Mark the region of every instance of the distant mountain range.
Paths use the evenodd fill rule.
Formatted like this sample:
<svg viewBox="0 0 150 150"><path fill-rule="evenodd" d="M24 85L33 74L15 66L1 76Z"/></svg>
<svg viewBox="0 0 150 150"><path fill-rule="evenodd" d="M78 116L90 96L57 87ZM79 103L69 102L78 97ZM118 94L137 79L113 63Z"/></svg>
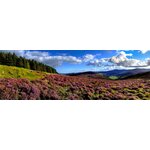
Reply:
<svg viewBox="0 0 150 150"><path fill-rule="evenodd" d="M130 70L114 70L102 72L99 72L107 76L116 76L120 78L124 78L130 76L139 74L143 73L150 72L150 69L134 69Z"/></svg>
<svg viewBox="0 0 150 150"><path fill-rule="evenodd" d="M97 75L100 78L106 78L111 77L113 77L111 76L116 77L120 79L131 78L137 78L135 77L139 78L142 77L146 76L144 77L149 77L150 71L150 69L133 69L131 70L118 70L102 71L95 72L91 71L86 72L72 73L67 74L65 75L74 76L83 76L94 77L94 79Z"/></svg>
<svg viewBox="0 0 150 150"><path fill-rule="evenodd" d="M144 79L150 79L150 71L148 72L146 72L133 75L128 76L123 78L124 79L139 79L137 78Z"/></svg>

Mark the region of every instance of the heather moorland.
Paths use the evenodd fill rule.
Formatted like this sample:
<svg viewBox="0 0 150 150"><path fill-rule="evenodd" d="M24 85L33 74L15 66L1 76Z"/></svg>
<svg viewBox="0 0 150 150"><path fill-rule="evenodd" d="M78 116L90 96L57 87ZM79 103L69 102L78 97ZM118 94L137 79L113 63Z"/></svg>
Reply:
<svg viewBox="0 0 150 150"><path fill-rule="evenodd" d="M150 100L150 70L148 67L150 63L149 59L147 58L144 60L146 61L127 58L133 55L128 53L128 54L123 51L119 53L115 51L108 52L112 55L117 54L109 58L103 58L95 59L96 55L92 54L87 54L82 57L76 57L80 54L76 54L76 56L66 56L66 54L62 54L58 56L57 52L48 51L44 52L38 51L20 51L18 55L18 51L13 52L0 52L0 99L7 100ZM72 69L78 70L82 67L89 69L88 66L96 66L101 69L104 65L110 69L112 65L120 67L121 66L128 69L114 69L102 71L91 71L67 73L58 73L56 69L64 71L65 70L69 71ZM107 53L109 53L104 51L100 55ZM54 56L50 53L56 53ZM70 51L70 53L76 53L74 52ZM91 53L95 53L92 50ZM139 55L138 51L136 55ZM99 55L100 51L97 52ZM135 68L132 66L137 66ZM73 68L72 66L77 67ZM133 69L130 69L131 66ZM138 65L141 67L137 67Z"/></svg>

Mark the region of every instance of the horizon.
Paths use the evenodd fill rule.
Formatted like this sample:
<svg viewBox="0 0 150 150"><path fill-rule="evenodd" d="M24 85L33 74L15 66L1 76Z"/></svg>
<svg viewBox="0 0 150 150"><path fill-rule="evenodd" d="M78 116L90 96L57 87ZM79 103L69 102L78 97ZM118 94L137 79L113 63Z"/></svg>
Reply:
<svg viewBox="0 0 150 150"><path fill-rule="evenodd" d="M148 70L149 72L150 68L136 68L132 69L115 69L102 71L89 71L91 70L87 71L81 72L83 71L79 72L77 72L65 73L59 73L63 75L64 74L64 75L67 74L65 75L70 74L83 73L87 73L85 72L89 73L87 72L93 72L98 73L96 72L100 73L112 71L115 71L128 70L126 71L131 70Z"/></svg>
<svg viewBox="0 0 150 150"><path fill-rule="evenodd" d="M0 51L14 53L18 56L20 56L24 57L28 59L33 59L40 62L55 68L56 69L58 73L62 74L73 73L85 72L92 71L98 72L114 70L119 70L140 69L150 69L150 50L144 51L146 50L2 50Z"/></svg>

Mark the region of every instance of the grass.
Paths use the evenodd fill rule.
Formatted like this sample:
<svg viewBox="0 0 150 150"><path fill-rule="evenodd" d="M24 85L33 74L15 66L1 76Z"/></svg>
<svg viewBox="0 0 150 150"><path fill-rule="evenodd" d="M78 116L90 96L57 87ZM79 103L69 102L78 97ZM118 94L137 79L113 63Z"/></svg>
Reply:
<svg viewBox="0 0 150 150"><path fill-rule="evenodd" d="M117 80L119 78L116 76L109 76L109 79L113 80Z"/></svg>
<svg viewBox="0 0 150 150"><path fill-rule="evenodd" d="M0 65L0 78L25 78L30 80L34 80L39 79L43 77L49 73L44 72L36 71L31 70L17 67L11 66Z"/></svg>

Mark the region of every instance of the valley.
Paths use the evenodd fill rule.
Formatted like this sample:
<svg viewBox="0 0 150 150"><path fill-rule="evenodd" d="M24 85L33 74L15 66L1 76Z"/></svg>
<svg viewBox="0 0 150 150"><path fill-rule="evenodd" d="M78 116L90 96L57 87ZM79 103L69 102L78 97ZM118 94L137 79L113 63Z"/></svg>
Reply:
<svg viewBox="0 0 150 150"><path fill-rule="evenodd" d="M74 76L55 74L33 71L26 69L8 66L0 66L0 68L4 68L0 72L0 99L15 100L15 99L22 100L134 100L141 99L146 100L150 99L150 78L145 79L139 77L137 78L133 78L118 80L112 80L105 77L101 75L86 74L78 76Z"/></svg>
<svg viewBox="0 0 150 150"><path fill-rule="evenodd" d="M80 59L72 56L49 56L49 53L40 52L40 55L37 51L35 52L30 52L30 55L27 51L25 57L19 56L14 53L10 53L0 52L0 99L3 100L150 100L150 69L144 69L140 68L134 69L118 69L103 71L95 71L78 72L61 74L52 66L61 65L61 62L63 59L69 63L71 58L73 61L73 65L77 60L77 64L82 62ZM87 61L87 57L93 58L89 53L84 61ZM31 54L34 59L27 59ZM68 66L67 66L67 69L73 68ZM40 56L43 54L44 58ZM122 55L126 55L123 52ZM44 63L41 62L43 59ZM78 68L75 69L78 70Z"/></svg>

